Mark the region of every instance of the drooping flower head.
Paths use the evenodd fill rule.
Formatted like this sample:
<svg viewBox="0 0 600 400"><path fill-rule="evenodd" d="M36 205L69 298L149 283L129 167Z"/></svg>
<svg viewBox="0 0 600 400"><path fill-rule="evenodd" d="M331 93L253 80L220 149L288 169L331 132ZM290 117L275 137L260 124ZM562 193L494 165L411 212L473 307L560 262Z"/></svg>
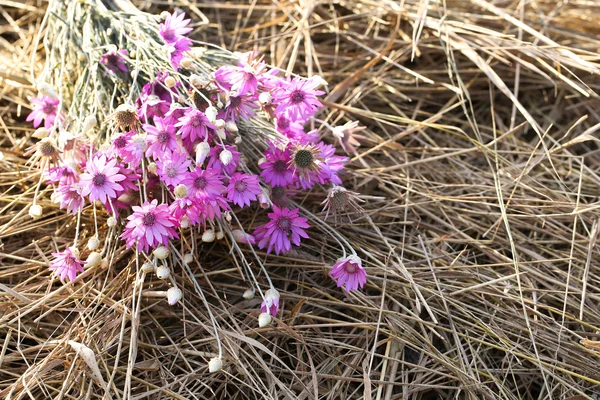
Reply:
<svg viewBox="0 0 600 400"><path fill-rule="evenodd" d="M270 221L264 225L257 227L255 232L255 236L258 242L258 247L262 249L267 248L267 253L271 253L274 249L276 254L287 253L291 248L291 243L299 247L301 238L309 238L304 229L309 228L307 219L298 215L299 209L290 210L286 208L280 208L276 205L273 205L273 212L268 214Z"/></svg>
<svg viewBox="0 0 600 400"><path fill-rule="evenodd" d="M126 62L125 55L127 54L127 50L117 50L116 47L111 49L101 56L100 63L106 67L108 71L115 73L121 71L127 73L128 69L125 63Z"/></svg>
<svg viewBox="0 0 600 400"><path fill-rule="evenodd" d="M166 43L175 43L183 36L187 34L192 31L192 28L187 27L191 20L185 18L185 14L180 12L177 16L175 12L172 14L168 14L164 21L164 22L159 25L159 32L161 36Z"/></svg>
<svg viewBox="0 0 600 400"><path fill-rule="evenodd" d="M252 201L256 201L257 197L261 192L259 184L259 178L255 175L249 175L237 172L230 179L227 189L227 198L235 204L239 205L240 207L249 206Z"/></svg>
<svg viewBox="0 0 600 400"><path fill-rule="evenodd" d="M359 258L353 255L347 256L349 257L339 259L334 265L329 273L329 275L337 282L337 287L341 287L345 285L345 290L349 292L363 287L367 279L367 275L365 270L362 266Z"/></svg>
<svg viewBox="0 0 600 400"><path fill-rule="evenodd" d="M74 281L77 274L84 271L82 266L86 263L79 259L77 252L74 253L71 248L67 247L64 252L54 253L51 255L55 257L49 269L55 271L55 275L60 276L61 281L68 277L68 281Z"/></svg>
<svg viewBox="0 0 600 400"><path fill-rule="evenodd" d="M105 155L101 155L91 159L86 165L86 172L81 174L80 182L82 187L81 196L89 196L90 202L98 200L104 203L107 201L107 198L113 198L117 197L117 192L123 191L123 187L118 183L126 179L125 175L119 174L120 170L115 159L107 159Z"/></svg>
<svg viewBox="0 0 600 400"><path fill-rule="evenodd" d="M38 98L34 97L30 99L34 107L32 112L27 116L26 121L33 121L34 128L37 128L44 119L44 128L48 129L52 127L59 112L60 101L47 96L42 96Z"/></svg>
<svg viewBox="0 0 600 400"><path fill-rule="evenodd" d="M126 225L121 236L126 242L127 248L130 248L137 243L137 250L147 252L149 248L154 248L161 244L167 247L169 239L178 238L175 228L177 225L177 220L171 214L168 204L158 204L158 200L154 199L151 203L146 201L142 206L132 206L133 214L127 218L129 222Z"/></svg>
<svg viewBox="0 0 600 400"><path fill-rule="evenodd" d="M264 299L261 305L261 312L266 313L268 312L271 316L275 317L277 314L279 309L279 305L280 293L276 289L272 288L265 292Z"/></svg>
<svg viewBox="0 0 600 400"><path fill-rule="evenodd" d="M84 200L81 194L81 186L77 183L71 183L61 182L58 187L51 196L54 203L59 203L61 209L66 209L70 214L76 215L83 208Z"/></svg>
<svg viewBox="0 0 600 400"><path fill-rule="evenodd" d="M176 70L180 68L182 59L184 58L184 53L192 48L191 47L192 41L185 37L180 37L175 43L169 44L170 54L170 60L171 64Z"/></svg>
<svg viewBox="0 0 600 400"><path fill-rule="evenodd" d="M315 89L323 83L322 78L318 77L314 77L307 79L296 77L291 80L286 82L273 94L273 99L279 104L275 110L275 115L283 115L294 121L302 120L305 121L311 117L322 104L316 97L324 94L325 92Z"/></svg>

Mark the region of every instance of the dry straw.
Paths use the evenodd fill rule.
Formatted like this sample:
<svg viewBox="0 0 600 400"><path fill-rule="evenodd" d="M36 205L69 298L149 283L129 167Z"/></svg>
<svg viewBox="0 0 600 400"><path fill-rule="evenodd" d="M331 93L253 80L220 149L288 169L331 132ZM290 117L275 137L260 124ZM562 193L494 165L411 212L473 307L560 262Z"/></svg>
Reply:
<svg viewBox="0 0 600 400"><path fill-rule="evenodd" d="M0 208L0 398L230 399L535 399L592 398L599 386L600 283L598 279L598 160L600 36L598 3L588 1L542 2L341 0L335 1L245 2L138 1L137 5L153 14L179 5L195 19L194 38L235 50L260 50L271 64L298 73L321 75L329 81L328 114L319 116L326 124L341 125L356 118L366 126L345 180L347 189L362 194L364 214L335 227L358 249L366 250L369 281L365 289L346 297L326 275L337 246L333 237L318 234L295 254L269 258L266 266L280 291L283 312L270 327L256 328L258 299L246 294L241 256L218 241L206 243L177 278L185 297L180 306L169 306L164 299L164 283L147 278L141 287L141 267L120 242L112 242L114 257L107 268L89 269L75 284L63 285L49 279L48 254L71 244L76 222L52 204L44 184L39 189L43 217L34 221L27 214L41 175L37 165L28 164L24 153L38 140L24 119L45 59L53 61L55 78L76 84L81 77L69 67L76 60L59 56L78 44L67 28L54 44L36 41L52 26L43 20L46 1L0 1L2 24ZM205 301L211 305L223 346L223 370L211 374L206 364L219 353ZM301 199L303 207L317 215L326 194L306 193ZM81 236L93 237L93 215L82 216ZM107 96L107 105L116 88L88 86ZM88 110L70 99L83 118ZM132 5L115 0L108 7Z"/></svg>

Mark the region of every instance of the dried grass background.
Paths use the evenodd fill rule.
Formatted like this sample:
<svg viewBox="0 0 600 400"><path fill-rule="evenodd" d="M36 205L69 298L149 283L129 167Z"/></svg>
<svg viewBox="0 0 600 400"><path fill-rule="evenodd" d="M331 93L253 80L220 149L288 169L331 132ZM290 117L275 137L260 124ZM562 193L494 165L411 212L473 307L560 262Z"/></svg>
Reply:
<svg viewBox="0 0 600 400"><path fill-rule="evenodd" d="M35 95L30 76L43 65L42 47L32 63L31 54L47 2L1 0L0 143L4 158L0 163L0 398L29 399L209 399L584 399L600 394L600 297L598 231L600 157L598 150L600 72L600 3L593 1L410 0L174 1L138 1L135 5L152 12L180 7L195 19L194 37L234 50L260 50L271 64L303 74L322 74L330 83L326 102L330 110L319 117L333 124L357 119L368 128L344 178L347 187L364 195L365 215L337 226L361 251L370 278L364 290L346 296L326 274L337 255L335 244L317 236L289 257L267 257L267 265L282 295L282 312L273 326L257 329L257 300L247 301L240 296L247 287L225 243L202 244L194 271L217 316L225 352L225 371L209 375L206 362L216 355L216 344L205 308L184 271L177 278L185 290L185 302L172 308L153 293L167 289L164 283L147 277L142 289L133 254L123 251L107 270L97 268L86 272L75 284L64 285L49 276L48 257L72 240L75 221L50 202L48 189L42 189L45 218L32 222L27 213L40 172L23 154L34 143L32 127L23 121L30 110L26 96ZM79 343L89 347L96 357L97 371L85 363ZM324 195L311 192L303 201L316 213ZM91 217L86 215L82 235L89 234Z"/></svg>

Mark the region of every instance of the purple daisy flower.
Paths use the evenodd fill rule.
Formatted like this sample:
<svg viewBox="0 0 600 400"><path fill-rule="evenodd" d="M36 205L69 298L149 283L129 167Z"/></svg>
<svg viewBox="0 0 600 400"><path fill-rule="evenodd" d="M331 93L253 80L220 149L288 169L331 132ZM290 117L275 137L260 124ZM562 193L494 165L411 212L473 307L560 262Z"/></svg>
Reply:
<svg viewBox="0 0 600 400"><path fill-rule="evenodd" d="M173 68L178 69L181 65L181 61L184 56L184 52L189 51L191 48L192 41L185 37L180 37L174 44L170 44L170 61Z"/></svg>
<svg viewBox="0 0 600 400"><path fill-rule="evenodd" d="M132 206L133 214L128 217L128 222L123 231L121 238L125 239L127 248L131 248L137 242L137 250L147 252L149 248L154 248L160 244L167 246L169 239L178 238L175 228L177 223L176 219L171 215L168 204L158 204L158 200L155 199L150 202L145 202L141 207L137 206Z"/></svg>
<svg viewBox="0 0 600 400"><path fill-rule="evenodd" d="M135 135L135 131L128 131L130 132L121 133L116 136L112 140L110 148L110 152L114 155L124 159L125 155L125 148L131 144L132 137Z"/></svg>
<svg viewBox="0 0 600 400"><path fill-rule="evenodd" d="M287 253L291 248L291 243L299 247L301 238L309 238L304 229L309 228L306 218L298 216L299 209L290 210L273 205L273 212L267 215L271 220L263 226L259 226L255 231L255 236L258 241L258 247L262 249L267 248L267 253L271 253L274 248L276 254Z"/></svg>
<svg viewBox="0 0 600 400"><path fill-rule="evenodd" d="M169 206L170 211L180 224L184 216L188 218L190 225L194 226L200 223L200 220L202 212L202 206L196 197L187 196L183 198L176 198Z"/></svg>
<svg viewBox="0 0 600 400"><path fill-rule="evenodd" d="M261 192L259 184L259 178L255 175L249 175L242 173L235 173L231 178L229 182L228 189L227 198L235 204L239 205L240 207L249 206L252 201L256 201L257 197Z"/></svg>
<svg viewBox="0 0 600 400"><path fill-rule="evenodd" d="M69 281L73 281L76 279L77 273L85 271L82 266L86 263L78 258L78 255L74 254L71 248L66 248L65 251L57 253L52 253L52 256L55 258L49 269L55 271L55 275L60 276L61 281L67 277Z"/></svg>
<svg viewBox="0 0 600 400"><path fill-rule="evenodd" d="M220 196L225 191L225 187L222 182L222 177L219 170L215 168L211 168L203 169L197 166L194 171L187 174L187 176L182 183L189 189L189 195L197 198L213 200Z"/></svg>
<svg viewBox="0 0 600 400"><path fill-rule="evenodd" d="M278 186L285 187L294 181L294 175L292 169L288 167L291 160L291 153L287 150L281 150L270 143L268 148L264 153L266 161L260 164L259 166L262 170L260 175L264 180L265 182L274 186Z"/></svg>
<svg viewBox="0 0 600 400"><path fill-rule="evenodd" d="M214 125L210 123L204 113L194 108L188 108L183 117L178 120L180 121L174 125L180 128L181 136L182 140L187 140L193 143L194 142L199 139L204 140L208 134L208 129L217 129Z"/></svg>
<svg viewBox="0 0 600 400"><path fill-rule="evenodd" d="M338 287L345 286L345 290L349 292L363 287L367 280L367 275L365 270L362 266L359 258L353 255L347 256L349 257L339 259L334 265L329 273L329 274L336 282Z"/></svg>
<svg viewBox="0 0 600 400"><path fill-rule="evenodd" d="M170 186L176 186L186 178L186 174L191 163L186 154L184 154L177 152L169 152L156 161L158 168L158 174L161 180Z"/></svg>
<svg viewBox="0 0 600 400"><path fill-rule="evenodd" d="M55 167L42 171L45 175L48 184L58 184L56 183L65 184L70 184L74 183L78 181L78 173L71 166L65 165Z"/></svg>
<svg viewBox="0 0 600 400"><path fill-rule="evenodd" d="M248 119L255 115L254 109L260 108L255 103L255 97L250 95L238 95L236 96L230 96L225 108L225 112L224 119L228 120L229 119L236 121L240 119Z"/></svg>
<svg viewBox="0 0 600 400"><path fill-rule="evenodd" d="M118 183L126 179L125 176L119 173L120 169L115 159L107 159L105 155L94 158L86 164L86 172L82 174L80 182L82 187L81 196L89 196L90 203L99 199L103 203L107 202L107 198L113 198L117 197L117 192L123 191L123 187Z"/></svg>
<svg viewBox="0 0 600 400"><path fill-rule="evenodd" d="M59 203L61 209L65 209L71 214L75 215L82 210L84 203L84 199L81 193L81 186L77 183L69 183L61 182L58 187L51 196L54 203Z"/></svg>
<svg viewBox="0 0 600 400"><path fill-rule="evenodd" d="M38 98L34 97L30 99L34 106L33 111L27 116L26 121L33 121L34 128L37 128L44 119L44 128L48 129L52 127L59 111L60 101L47 96L42 96Z"/></svg>
<svg viewBox="0 0 600 400"><path fill-rule="evenodd" d="M108 70L114 73L121 71L127 73L128 69L125 63L126 60L124 56L127 54L127 50L118 50L114 48L103 54L99 62L104 65Z"/></svg>
<svg viewBox="0 0 600 400"><path fill-rule="evenodd" d="M157 159L163 155L167 150L173 152L179 151L179 146L175 132L175 127L165 123L165 119L156 117L154 119L154 125L146 124L143 127L147 134L146 138L148 146L146 152L146 156Z"/></svg>
<svg viewBox="0 0 600 400"><path fill-rule="evenodd" d="M286 81L284 85L273 93L273 98L278 104L275 112L278 116L282 115L287 117L293 121L303 120L305 121L313 115L316 111L322 105L316 96L323 95L325 92L315 89L323 83L321 78L314 77L307 79L296 77L289 81Z"/></svg>
<svg viewBox="0 0 600 400"><path fill-rule="evenodd" d="M140 101L138 107L138 117L145 121L149 121L151 117L152 118L159 117L164 117L166 113L170 110L170 102L166 101L162 99L159 96L152 94L148 95L143 95L139 97Z"/></svg>
<svg viewBox="0 0 600 400"><path fill-rule="evenodd" d="M186 26L190 23L190 19L185 19L185 14L181 13L177 15L174 13L167 16L163 23L159 24L159 32L161 36L166 43L175 43L181 37L187 34L193 30Z"/></svg>
<svg viewBox="0 0 600 400"><path fill-rule="evenodd" d="M146 150L147 146L146 136L141 134L137 134L132 136L130 141L126 147L122 151L122 157L124 161L128 163L132 167L136 167L140 164Z"/></svg>
<svg viewBox="0 0 600 400"><path fill-rule="evenodd" d="M167 126L176 124L185 116L187 109L183 107L178 103L172 103L168 112L167 112L163 121Z"/></svg>

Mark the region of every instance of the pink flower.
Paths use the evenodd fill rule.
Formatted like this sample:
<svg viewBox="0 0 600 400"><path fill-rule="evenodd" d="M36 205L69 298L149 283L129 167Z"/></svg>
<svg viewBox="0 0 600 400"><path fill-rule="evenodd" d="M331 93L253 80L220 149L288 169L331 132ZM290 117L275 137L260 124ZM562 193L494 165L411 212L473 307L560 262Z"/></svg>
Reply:
<svg viewBox="0 0 600 400"><path fill-rule="evenodd" d="M261 312L266 313L268 312L271 316L275 317L279 309L279 305L280 293L276 289L272 288L265 292L264 300L261 304Z"/></svg>
<svg viewBox="0 0 600 400"><path fill-rule="evenodd" d="M189 195L195 197L202 199L208 199L213 200L220 196L225 190L219 170L215 168L211 168L203 169L198 167L192 172L187 174L187 176L182 183L188 187Z"/></svg>
<svg viewBox="0 0 600 400"><path fill-rule="evenodd" d="M125 157L125 148L130 145L132 138L136 132L130 131L128 132L122 133L113 138L111 143L110 152L114 155L123 158Z"/></svg>
<svg viewBox="0 0 600 400"><path fill-rule="evenodd" d="M146 138L148 146L146 152L147 157L151 156L156 159L161 157L165 152L167 150L174 152L179 151L179 143L178 145L174 126L165 123L165 119L158 117L154 117L154 125L146 124L143 127L147 134Z"/></svg>
<svg viewBox="0 0 600 400"><path fill-rule="evenodd" d="M193 108L188 108L185 114L174 127L180 127L181 139L188 140L192 143L199 139L204 139L208 133L208 129L216 129L216 127L210 123L207 117L200 110Z"/></svg>
<svg viewBox="0 0 600 400"><path fill-rule="evenodd" d="M133 168L139 166L143 157L147 147L147 143L145 135L137 134L133 136L125 148L121 152L123 160L129 164Z"/></svg>
<svg viewBox="0 0 600 400"><path fill-rule="evenodd" d="M82 266L85 262L81 260L72 252L71 248L66 248L65 251L58 253L51 253L55 258L49 269L55 271L55 274L60 276L60 279L63 280L67 277L69 281L74 281L76 277L77 273L85 271Z"/></svg>
<svg viewBox="0 0 600 400"><path fill-rule="evenodd" d="M123 191L123 187L118 182L124 181L126 177L120 173L120 168L116 166L117 162L115 159L107 159L105 155L101 155L88 162L86 166L86 172L82 174L80 182L82 187L81 196L89 196L90 202L98 200L104 203L107 201L107 198L113 198L117 197L117 192Z"/></svg>
<svg viewBox="0 0 600 400"><path fill-rule="evenodd" d="M42 96L38 98L35 97L30 99L34 106L33 110L27 117L26 121L33 121L34 128L37 128L44 119L44 128L48 129L52 127L59 111L60 101L47 96Z"/></svg>
<svg viewBox="0 0 600 400"><path fill-rule="evenodd" d="M66 211L75 215L82 210L84 203L84 199L81 194L81 186L77 183L71 183L61 182L58 187L51 196L53 201L60 204L60 209L66 209Z"/></svg>
<svg viewBox="0 0 600 400"><path fill-rule="evenodd" d="M226 105L224 119L230 119L236 121L240 119L248 119L255 114L254 110L260 107L254 103L255 99L252 95L237 95L235 96L229 96L229 99Z"/></svg>
<svg viewBox="0 0 600 400"><path fill-rule="evenodd" d="M261 192L259 184L259 178L255 175L249 175L237 172L231 178L227 189L228 191L227 198L235 204L239 205L240 207L249 206L251 201L256 201L257 197Z"/></svg>
<svg viewBox="0 0 600 400"><path fill-rule="evenodd" d="M143 95L138 98L139 100L138 111L137 113L139 118L140 118L144 121L148 121L152 118L160 117L164 117L166 113L170 110L170 103L156 95L152 94L150 95Z"/></svg>
<svg viewBox="0 0 600 400"><path fill-rule="evenodd" d="M322 106L316 96L323 95L325 92L315 89L322 84L321 78L314 77L307 79L296 77L286 83L280 88L274 92L273 99L279 104L275 110L275 112L278 116L283 115L294 121L302 120L306 120L314 114L318 108Z"/></svg>
<svg viewBox="0 0 600 400"><path fill-rule="evenodd" d="M161 36L166 43L175 43L181 37L187 34L193 30L186 26L190 23L190 19L185 19L185 14L181 12L178 16L174 13L167 16L164 22L159 25L159 32Z"/></svg>
<svg viewBox="0 0 600 400"><path fill-rule="evenodd" d="M267 253L271 253L274 248L276 254L287 253L291 248L291 243L299 247L301 238L309 238L304 229L309 228L306 218L298 216L299 209L291 210L273 205L273 213L269 213L268 217L272 220L262 226L259 226L255 232L255 236L258 241L258 247L262 249L267 247Z"/></svg>
<svg viewBox="0 0 600 400"><path fill-rule="evenodd" d="M172 103L169 110L166 114L164 120L163 119L164 124L168 126L177 124L184 115L185 117L186 109L177 103Z"/></svg>
<svg viewBox="0 0 600 400"><path fill-rule="evenodd" d="M174 44L170 44L170 59L172 67L178 70L181 65L181 60L183 59L185 51L189 51L191 49L190 45L193 44L191 40L185 37L180 37Z"/></svg>
<svg viewBox="0 0 600 400"><path fill-rule="evenodd" d="M104 65L110 72L116 73L119 71L128 72L128 68L125 64L125 60L124 56L128 53L125 49L117 51L116 48L110 50L103 55L100 60L100 63Z"/></svg>
<svg viewBox="0 0 600 400"><path fill-rule="evenodd" d="M280 186L285 187L294 181L294 175L292 170L288 166L291 160L291 155L288 150L281 150L270 143L268 148L264 153L266 161L260 164L259 166L262 170L260 175L264 180L265 182L274 186Z"/></svg>
<svg viewBox="0 0 600 400"><path fill-rule="evenodd" d="M337 283L337 287L345 286L345 290L349 292L363 287L367 279L367 275L365 269L361 266L361 261L356 255L351 255L347 257L339 259L334 265L329 273L329 274Z"/></svg>
<svg viewBox="0 0 600 400"><path fill-rule="evenodd" d="M156 163L158 167L158 174L161 180L166 184L172 186L176 186L186 178L186 174L192 161L188 159L186 155L178 152L168 152L160 159Z"/></svg>
<svg viewBox="0 0 600 400"><path fill-rule="evenodd" d="M127 218L129 221L123 231L121 238L125 239L127 248L131 248L137 241L137 250L147 252L149 248L154 248L160 244L168 246L168 239L178 238L175 228L177 223L176 219L171 215L168 204L158 204L158 200L155 199L150 202L145 202L141 207L137 206L132 206L133 214Z"/></svg>

